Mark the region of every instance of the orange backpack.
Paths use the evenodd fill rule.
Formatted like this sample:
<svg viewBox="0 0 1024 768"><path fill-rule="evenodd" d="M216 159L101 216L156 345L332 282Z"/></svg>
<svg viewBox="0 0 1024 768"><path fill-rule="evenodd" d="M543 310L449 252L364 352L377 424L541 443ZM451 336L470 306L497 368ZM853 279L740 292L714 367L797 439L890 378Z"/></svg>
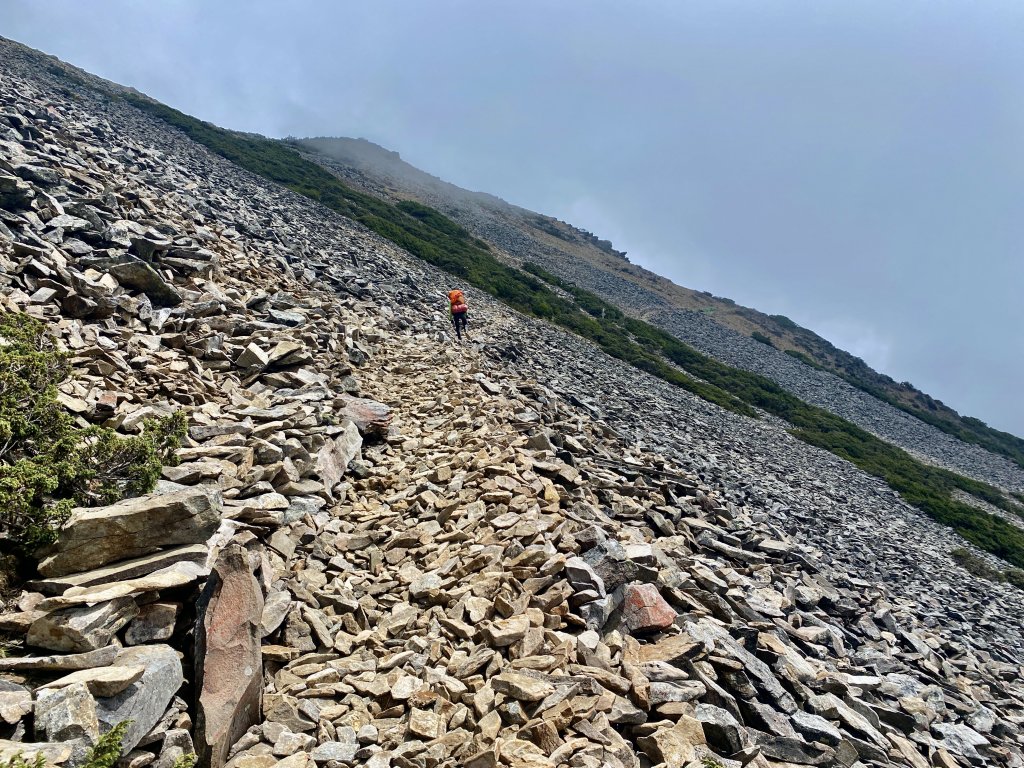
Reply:
<svg viewBox="0 0 1024 768"><path fill-rule="evenodd" d="M453 314L462 314L468 311L468 307L465 301L463 293L461 290L456 289L449 292L448 296Z"/></svg>

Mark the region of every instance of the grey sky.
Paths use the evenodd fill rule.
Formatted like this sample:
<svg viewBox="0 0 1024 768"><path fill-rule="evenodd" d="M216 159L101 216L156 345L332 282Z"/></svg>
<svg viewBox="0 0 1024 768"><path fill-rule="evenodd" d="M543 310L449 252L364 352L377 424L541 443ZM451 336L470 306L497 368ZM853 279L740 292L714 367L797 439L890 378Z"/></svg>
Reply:
<svg viewBox="0 0 1024 768"><path fill-rule="evenodd" d="M1024 2L937 1L679 2L382 0L369 3L176 0L172 2L5 0L0 32L220 125L272 135L343 135L368 137L439 177L584 226L628 251L631 259L692 288L705 289L768 312L786 314L900 380L907 379L963 412L1024 435L1024 127Z"/></svg>

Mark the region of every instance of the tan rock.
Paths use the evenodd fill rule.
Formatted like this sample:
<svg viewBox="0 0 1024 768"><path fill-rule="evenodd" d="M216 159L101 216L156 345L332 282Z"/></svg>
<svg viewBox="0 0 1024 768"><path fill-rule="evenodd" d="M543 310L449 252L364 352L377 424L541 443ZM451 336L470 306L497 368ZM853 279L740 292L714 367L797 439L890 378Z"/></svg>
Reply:
<svg viewBox="0 0 1024 768"><path fill-rule="evenodd" d="M439 737L444 731L444 721L434 712L428 710L418 709L414 709L410 711L408 728L410 735L429 740Z"/></svg>
<svg viewBox="0 0 1024 768"><path fill-rule="evenodd" d="M220 522L221 497L218 491L209 487L202 486L166 494L153 494L123 501L107 507L74 510L45 559L39 564L39 572L48 577L82 572L117 561L147 555L157 548L178 545L202 543L215 532Z"/></svg>
<svg viewBox="0 0 1024 768"><path fill-rule="evenodd" d="M57 651L80 652L94 651L108 646L116 633L138 614L138 608L134 600L128 597L123 597L93 606L74 606L46 614L34 621L28 631L26 642L31 646Z"/></svg>
<svg viewBox="0 0 1024 768"><path fill-rule="evenodd" d="M541 701L553 693L555 689L553 685L545 681L520 673L509 671L500 674L491 679L490 683L492 688L497 692L505 694L520 701L533 702Z"/></svg>

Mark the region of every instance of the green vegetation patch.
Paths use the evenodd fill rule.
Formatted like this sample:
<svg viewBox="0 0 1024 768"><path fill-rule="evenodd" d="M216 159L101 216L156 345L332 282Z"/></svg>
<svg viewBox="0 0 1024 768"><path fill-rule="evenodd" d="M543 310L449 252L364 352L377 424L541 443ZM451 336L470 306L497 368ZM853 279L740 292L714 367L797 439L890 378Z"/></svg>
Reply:
<svg viewBox="0 0 1024 768"><path fill-rule="evenodd" d="M146 421L142 435L125 437L101 426L80 427L57 400L57 386L70 375L69 355L59 350L42 322L20 312L0 314L0 541L6 540L25 554L52 541L73 507L110 503L128 495L144 494L154 487L164 463L170 461L187 428L183 412L159 419Z"/></svg>
<svg viewBox="0 0 1024 768"><path fill-rule="evenodd" d="M391 204L352 189L320 165L305 158L286 143L222 129L145 98L129 94L122 98L176 127L196 141L242 167L281 184L359 222L423 260L445 270L524 313L550 321L589 340L610 355L732 411L754 417L757 407L789 422L797 438L838 455L888 483L908 501L937 520L951 526L972 543L1024 568L1024 532L999 518L952 499L951 492L957 488L1012 512L1017 509L995 488L922 463L901 450L821 408L808 405L767 378L723 364L700 353L664 331L627 315L593 294L566 283L535 264L525 264L522 271L500 262L483 243L435 209L413 202ZM772 316L782 327L799 327L783 316ZM570 295L568 299L551 289L553 285ZM803 360L798 351L789 353Z"/></svg>
<svg viewBox="0 0 1024 768"><path fill-rule="evenodd" d="M951 557L966 570L975 576L999 583L1009 583L1019 588L1024 588L1024 570L1017 568L1012 568L1001 570L990 565L983 559L965 548L957 547L950 552Z"/></svg>

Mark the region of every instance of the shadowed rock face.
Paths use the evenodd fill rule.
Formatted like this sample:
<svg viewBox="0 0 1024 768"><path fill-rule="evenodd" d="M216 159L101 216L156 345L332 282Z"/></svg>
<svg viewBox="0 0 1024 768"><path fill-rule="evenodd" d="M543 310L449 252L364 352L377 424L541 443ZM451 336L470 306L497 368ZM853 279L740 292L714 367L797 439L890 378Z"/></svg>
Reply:
<svg viewBox="0 0 1024 768"><path fill-rule="evenodd" d="M182 664L177 651L166 645L149 645L122 649L113 665L132 668L143 667L144 671L141 677L115 696L97 699L97 713L103 732L126 720L132 721L126 732L122 746L124 753L130 752L160 721L184 680Z"/></svg>
<svg viewBox="0 0 1024 768"><path fill-rule="evenodd" d="M80 418L133 434L145 417L177 407L189 415L189 440L158 489L159 495L220 493L216 533L186 545L176 519L132 527L132 542L99 567L45 581L46 595L28 591L0 627L26 636L76 615L76 630L108 650L0 662L0 670L33 672L31 683L0 685L0 719L27 755L30 699L48 701L36 723L68 740L47 754L80 756L87 739L122 717L138 718L132 760L165 768L195 746L210 763L242 768L354 765L578 766L701 765L896 765L1020 764L1022 731L1020 592L969 576L946 555L959 541L848 464L798 443L777 423L733 416L606 357L584 342L474 295L474 346L453 347L438 306L451 280L337 215L233 167L123 101L50 71L59 65L0 40L6 75L0 81L0 306L43 316L74 355L77 377L61 389L62 400ZM107 270L95 250L144 256L183 300L170 309ZM34 676L87 670L52 697ZM143 540L158 551L126 555Z"/></svg>

